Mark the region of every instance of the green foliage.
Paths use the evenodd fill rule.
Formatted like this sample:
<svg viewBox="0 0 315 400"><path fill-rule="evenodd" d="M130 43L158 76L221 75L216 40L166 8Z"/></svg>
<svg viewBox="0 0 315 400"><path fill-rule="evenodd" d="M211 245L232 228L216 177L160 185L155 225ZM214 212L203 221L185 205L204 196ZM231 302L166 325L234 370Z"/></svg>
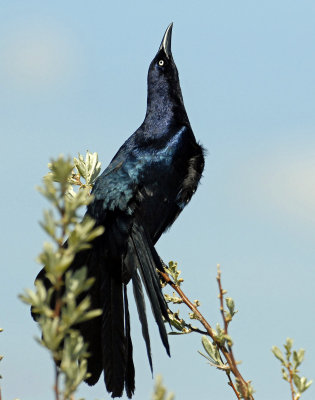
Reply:
<svg viewBox="0 0 315 400"><path fill-rule="evenodd" d="M225 329L222 328L218 322L216 325L216 329L212 329L213 333L216 343L222 345L220 346L224 346L227 344L228 346L232 346L233 344L233 342L231 336L226 333Z"/></svg>
<svg viewBox="0 0 315 400"><path fill-rule="evenodd" d="M35 281L35 290L27 289L20 297L23 302L31 306L41 330L41 338L36 338L40 345L47 349L55 362L56 381L54 386L56 400L73 400L75 392L80 383L89 376L87 369L88 345L76 329L76 325L101 315L101 310L90 310L91 302L86 293L93 285L94 278L89 277L86 267L73 271L68 270L77 252L88 249L95 238L103 233L103 227L95 227L95 222L86 216L81 222L80 209L91 202L93 198L90 192L101 169L97 153L87 153L85 158L80 154L72 161L61 156L49 164L50 172L44 177L43 184L39 190L51 204L51 209L44 211L43 220L40 224L51 240L45 243L37 259L45 271L45 277L52 285L47 289L42 280ZM171 261L165 269L166 273L173 279L172 286L177 293L165 294L166 301L177 305L184 302L190 309L189 318L197 321L207 330L202 330L192 325L179 316L179 311L173 312L169 310L170 323L176 330L168 334L184 334L195 332L202 334L202 344L206 354L199 352L213 366L225 372L237 398L252 399L254 391L250 381L245 381L239 373L232 351L233 341L228 332L228 327L236 313L234 301L231 297L223 298L227 292L221 288L221 273L218 265L218 276L220 307L223 320L223 328L218 323L214 330L204 318L198 308L200 304L199 300L191 302L180 289L183 280L176 262ZM282 377L290 383L292 400L298 400L303 392L313 383L304 377L300 377L298 369L304 358L305 351L301 349L297 351L293 350L293 339L286 339L285 354L275 345L271 350L282 365ZM174 400L174 394L168 394L162 383L162 378L157 376L152 400ZM160 282L164 288L167 280ZM231 378L233 374L235 379L234 384ZM63 384L60 390L60 380Z"/></svg>
<svg viewBox="0 0 315 400"><path fill-rule="evenodd" d="M230 369L228 365L224 363L223 362L221 357L220 354L219 348L215 342L211 342L209 338L203 334L202 339L202 344L207 354L208 355L206 355L199 351L199 353L209 361L210 365L222 370L229 371Z"/></svg>
<svg viewBox="0 0 315 400"><path fill-rule="evenodd" d="M96 152L92 154L92 153L87 152L85 160L81 154L78 155L78 158L74 158L74 164L77 171L77 175L85 180L85 184L82 184L92 189L93 185L101 170L101 164L98 160L98 155Z"/></svg>
<svg viewBox="0 0 315 400"><path fill-rule="evenodd" d="M235 312L235 304L233 299L229 297L225 297L226 305L229 311L225 311L225 318L228 323L229 323L237 312L236 310Z"/></svg>
<svg viewBox="0 0 315 400"><path fill-rule="evenodd" d="M299 371L298 368L304 360L305 350L303 349L296 350L292 350L293 344L293 339L287 338L285 345L284 343L285 354L276 346L272 346L272 351L274 355L281 363L282 378L290 384L292 399L296 400L300 399L302 393L310 387L313 381L312 380L308 381L305 377L301 377L298 375Z"/></svg>
<svg viewBox="0 0 315 400"><path fill-rule="evenodd" d="M100 165L96 154L87 153L85 161L81 155L73 162L61 156L49 164L50 172L44 177L43 184L39 190L51 204L52 209L44 211L43 221L39 224L48 235L51 241L44 243L42 252L38 255L38 260L45 270L45 278L50 281L51 286L47 289L41 280L35 281L35 290L27 289L20 297L23 302L31 305L41 330L41 338L37 338L38 342L49 351L55 363L56 374L55 391L57 400L61 394L63 400L72 398L79 384L88 377L87 367L88 343L84 343L83 338L76 329L76 325L101 315L101 310L90 310L90 297L84 294L94 284L94 278L88 277L86 266L74 271L68 270L77 252L89 248L91 241L103 233L103 227L95 227L95 223L91 218L85 217L82 222L79 214L81 207L89 204L92 200L90 189L100 171ZM60 377L63 383L63 389L59 390L59 383ZM78 185L79 189L75 191L72 185ZM81 178L86 182L82 183Z"/></svg>
<svg viewBox="0 0 315 400"><path fill-rule="evenodd" d="M166 266L165 268L166 272L173 278L173 282L177 285L180 286L180 285L184 280L181 278L179 278L181 272L178 268L177 262L170 261L167 268Z"/></svg>
<svg viewBox="0 0 315 400"><path fill-rule="evenodd" d="M217 278L219 289L220 310L223 321L223 328L218 323L214 330L199 311L200 301L198 300L191 302L183 292L179 285L183 282L183 278L179 278L181 272L178 269L177 263L170 262L168 268L164 268L168 275L172 277L173 281L167 280L164 276L164 281L169 283L179 296L174 293L172 295L164 294L166 302L176 304L185 303L190 309L189 317L198 321L206 330L202 330L189 324L185 320L179 316L179 311L175 312L169 311L169 317L171 325L179 332L172 332L169 334L185 334L195 332L202 334L202 345L207 354L199 353L209 361L210 365L224 371L228 378L228 383L233 389L237 397L252 400L254 391L250 381L245 381L238 369L237 364L232 351L233 342L231 337L228 333L228 327L236 313L234 300L230 297L223 298L228 291L222 289L220 265L217 266L218 273ZM232 381L231 375L235 376L235 382ZM224 299L227 309L227 311L224 306Z"/></svg>
<svg viewBox="0 0 315 400"><path fill-rule="evenodd" d="M252 399L254 400L253 395L255 391L252 385L251 386L251 381L247 381L246 384L246 389L244 394L243 390L243 386L241 383L239 378L235 378L235 386L239 396L239 398L244 399Z"/></svg>
<svg viewBox="0 0 315 400"><path fill-rule="evenodd" d="M177 331L178 332L172 331L167 334L171 335L174 335L187 334L191 332L192 332L191 326L185 322L182 318L179 317L179 311L175 312L169 312L169 317L170 323Z"/></svg>
<svg viewBox="0 0 315 400"><path fill-rule="evenodd" d="M162 382L162 377L157 375L154 390L154 392L152 396L152 400L173 400L175 399L175 395L172 393L167 394L167 390L164 386Z"/></svg>
<svg viewBox="0 0 315 400"><path fill-rule="evenodd" d="M173 331L168 333L170 335L187 334L192 332L198 330L195 326L193 326L189 323L187 323L184 319L179 316L179 310L174 312L169 309L169 316L170 324L175 328L177 332ZM178 268L177 262L169 261L168 267L164 266L165 270L172 278L174 283L179 287L184 280L178 276L180 276L181 272ZM179 296L177 296L173 291L172 295L168 294L164 294L164 297L167 303L172 303L177 305L183 303L183 299ZM199 319L193 312L188 314L190 319ZM194 303L197 308L200 304L199 300L195 300ZM163 287L164 286L162 281L161 283Z"/></svg>

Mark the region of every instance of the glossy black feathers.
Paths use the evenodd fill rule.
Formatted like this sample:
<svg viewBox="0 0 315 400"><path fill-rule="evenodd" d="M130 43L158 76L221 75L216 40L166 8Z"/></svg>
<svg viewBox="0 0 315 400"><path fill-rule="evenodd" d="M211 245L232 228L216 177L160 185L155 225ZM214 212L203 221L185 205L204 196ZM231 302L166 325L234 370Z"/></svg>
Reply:
<svg viewBox="0 0 315 400"><path fill-rule="evenodd" d="M97 224L105 227L104 234L93 241L92 248L78 253L70 268L75 269L86 264L90 275L95 277L96 281L90 293L93 308L100 308L104 311L101 316L78 327L88 344L91 355L88 361L88 368L91 376L86 382L91 385L96 384L103 370L106 387L113 397L121 397L125 388L127 396L131 398L135 389L135 372L132 355L133 351L131 336L132 324L136 321L130 321L127 294L127 284L132 281L133 291L151 370L152 366L151 345L147 320L143 286L150 302L151 307L166 353L170 354L167 334L164 321L168 321L167 306L161 289L157 270L163 270L163 265L154 247L161 234L169 228L189 201L196 190L203 171L204 164L203 149L196 141L184 106L177 70L171 52L171 41L172 25L170 25L165 34L158 52L149 66L147 111L142 125L121 147L109 165L97 180L93 189L94 201L88 206L87 214L94 218Z"/></svg>

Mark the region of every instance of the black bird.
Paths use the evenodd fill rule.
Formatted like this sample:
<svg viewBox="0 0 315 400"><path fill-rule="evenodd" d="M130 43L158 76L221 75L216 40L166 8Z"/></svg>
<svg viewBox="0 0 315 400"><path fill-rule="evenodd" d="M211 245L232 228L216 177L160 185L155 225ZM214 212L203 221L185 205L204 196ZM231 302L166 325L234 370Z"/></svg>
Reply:
<svg viewBox="0 0 315 400"><path fill-rule="evenodd" d="M135 373L132 355L132 346L127 295L127 284L132 281L134 295L144 338L151 370L152 364L150 342L142 285L145 287L163 344L168 354L170 354L168 340L163 318L168 321L167 306L160 287L157 270L163 271L163 264L154 247L160 237L172 224L189 201L196 190L204 168L203 148L196 142L184 105L176 66L172 57L171 48L172 22L165 33L158 51L150 65L148 75L148 90L146 115L143 123L118 151L109 165L97 180L93 189L94 201L88 206L87 213L96 220L96 225L103 225L105 229L104 234L93 241L92 248L79 252L70 268L74 270L86 264L90 276L94 276L96 280L90 294L93 308L100 308L104 311L102 315L79 326L81 333L89 345L88 371L92 374L87 380L88 384L93 385L98 381L103 369L106 387L113 397L121 397L124 389L130 399L135 391ZM41 271L38 277L43 277L45 272Z"/></svg>

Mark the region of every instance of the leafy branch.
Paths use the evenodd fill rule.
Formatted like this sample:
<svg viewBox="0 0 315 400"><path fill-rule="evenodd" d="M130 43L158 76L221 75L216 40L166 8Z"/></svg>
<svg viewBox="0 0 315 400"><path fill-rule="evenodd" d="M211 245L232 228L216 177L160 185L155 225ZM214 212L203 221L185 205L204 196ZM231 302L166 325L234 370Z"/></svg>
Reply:
<svg viewBox="0 0 315 400"><path fill-rule="evenodd" d="M50 201L51 209L45 211L41 225L50 238L50 242L44 243L44 247L37 260L43 267L43 271L35 283L35 290L27 290L20 297L22 301L30 305L41 330L41 338L36 338L40 345L47 349L54 360L55 370L55 378L54 391L56 400L73 400L78 385L89 376L87 371L88 347L76 327L76 325L101 315L101 310L90 310L90 297L84 294L94 284L94 278L89 277L86 267L73 271L68 270L77 252L89 248L93 240L104 232L102 227L97 227L91 218L85 217L81 220L79 213L82 207L88 205L93 199L90 192L101 168L97 154L87 152L85 159L81 154L72 161L61 156L49 164L50 171L44 178L43 186L38 189ZM220 266L218 266L217 276L220 310L224 326L217 324L215 330L199 311L200 301L190 301L181 289L182 279L176 263L170 262L164 273L160 272L162 279L161 286L170 285L175 291L171 294L165 294L166 301L177 305L183 303L187 305L191 311L189 315L190 319L199 321L201 329L180 317L178 312L169 311L170 323L178 330L169 334L186 334L195 332L203 335L201 341L206 354L199 352L213 366L225 372L230 386L238 399L253 400L253 389L250 381L245 381L240 372L233 353L233 342L229 332L229 326L236 312L233 299L225 296L227 292L222 287ZM287 339L285 357L279 348L273 346L272 351L282 364L282 378L289 382L292 400L299 400L303 392L309 388L312 382L298 375L298 369L304 358L304 350L292 351L293 339ZM159 376L156 382L153 400L174 400L174 394L168 394ZM60 381L64 383L60 389Z"/></svg>
<svg viewBox="0 0 315 400"><path fill-rule="evenodd" d="M308 381L305 377L301 377L298 375L299 371L298 369L304 359L305 351L304 349L294 350L292 351L293 344L293 340L288 337L284 345L285 351L285 356L282 352L277 346L272 346L272 351L274 355L281 363L282 378L288 382L290 386L292 400L297 400L301 398L302 393L308 389L311 385L313 381L312 380Z"/></svg>
<svg viewBox="0 0 315 400"><path fill-rule="evenodd" d="M40 225L50 238L50 242L45 242L42 252L38 255L38 261L44 267L35 283L35 290L27 289L19 298L25 303L31 305L33 313L41 329L41 338L37 338L38 343L49 351L54 361L55 369L55 381L54 388L56 400L73 399L73 395L80 383L89 376L87 369L88 345L76 329L76 325L101 315L101 310L90 310L90 297L83 294L94 284L94 278L88 277L86 266L71 272L69 268L74 260L76 253L90 247L90 243L98 236L103 233L103 227L95 227L95 223L90 217L84 217L82 221L79 212L82 207L87 205L94 199L90 194L90 190L100 170L100 165L96 154L87 153L85 161L81 155L73 162L61 156L49 164L50 172L44 177L43 184L39 189L42 195L50 202L52 209L44 211L44 217ZM60 379L63 379L63 390L60 389ZM72 185L78 185L79 189L75 191Z"/></svg>
<svg viewBox="0 0 315 400"><path fill-rule="evenodd" d="M228 332L228 327L232 319L236 312L233 299L229 297L225 298L226 310L224 306L224 296L227 292L222 289L220 266L218 264L217 279L219 289L220 309L224 325L223 329L218 323L215 330L201 313L198 308L200 304L199 300L190 301L181 288L181 284L184 279L179 278L180 272L177 268L177 263L170 262L168 267L165 267L165 272L160 272L163 281L162 285L169 284L179 296L173 295L165 295L166 301L176 304L183 302L187 305L192 312L189 315L191 319L198 320L205 329L205 332L187 323L179 317L179 313L174 313L169 310L170 321L173 326L182 334L193 332L203 333L202 343L207 355L201 354L209 361L210 365L214 366L218 369L222 370L227 374L228 382L238 399L253 400L253 388L250 381L245 381L239 370L232 350L233 342L231 337ZM234 383L231 377L231 373L236 378ZM212 338L211 342L208 337Z"/></svg>

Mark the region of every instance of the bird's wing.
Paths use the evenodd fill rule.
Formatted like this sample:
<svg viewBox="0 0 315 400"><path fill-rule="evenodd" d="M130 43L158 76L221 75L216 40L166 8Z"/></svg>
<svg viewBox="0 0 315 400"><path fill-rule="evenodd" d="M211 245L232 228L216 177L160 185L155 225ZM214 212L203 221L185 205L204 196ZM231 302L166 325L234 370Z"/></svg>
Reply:
<svg viewBox="0 0 315 400"><path fill-rule="evenodd" d="M130 326L126 292L122 293L122 289L131 279L133 283L133 289L144 339L146 344L149 362L152 370L151 348L142 284L144 284L162 340L168 354L170 352L164 320L168 320L167 306L160 287L159 279L156 269L163 269L162 265L139 212L145 200L143 196L143 189L146 185L144 170L148 167L146 158L139 159L130 156L122 161L118 156L105 171L93 189L94 200L88 208L88 214L95 218L98 224L104 225L106 231L93 245L94 250L98 253L98 264L101 271L100 276L101 304L103 311L102 336L103 348L103 362L107 389L118 394L122 387L123 381L114 382L113 378L118 376L118 369L125 368L125 383L129 388L130 394L134 390L132 384L132 346L130 336ZM126 352L127 358L122 357L123 350Z"/></svg>

